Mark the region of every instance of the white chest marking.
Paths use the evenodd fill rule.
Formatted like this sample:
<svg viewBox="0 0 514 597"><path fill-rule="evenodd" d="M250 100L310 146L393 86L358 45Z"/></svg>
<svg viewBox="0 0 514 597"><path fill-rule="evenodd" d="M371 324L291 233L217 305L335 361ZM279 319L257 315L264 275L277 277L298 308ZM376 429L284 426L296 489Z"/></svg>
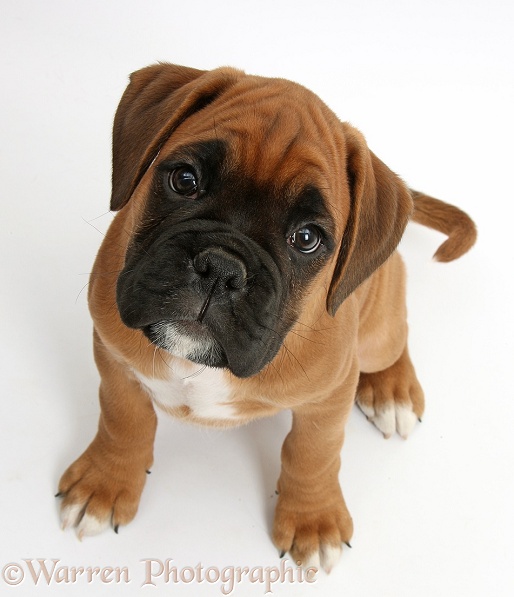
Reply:
<svg viewBox="0 0 514 597"><path fill-rule="evenodd" d="M234 420L239 418L234 409L229 403L231 391L224 374L222 370L206 367L198 373L191 374L191 370L182 371L178 368L170 369L170 375L168 379L161 379L149 378L135 371L135 375L157 404L165 410L186 406L190 408L193 415L200 418Z"/></svg>

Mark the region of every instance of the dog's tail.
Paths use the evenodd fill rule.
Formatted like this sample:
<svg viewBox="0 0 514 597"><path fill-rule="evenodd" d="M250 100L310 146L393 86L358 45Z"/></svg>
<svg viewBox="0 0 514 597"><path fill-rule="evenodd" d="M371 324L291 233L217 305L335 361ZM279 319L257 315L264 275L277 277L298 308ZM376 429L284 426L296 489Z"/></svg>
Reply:
<svg viewBox="0 0 514 597"><path fill-rule="evenodd" d="M414 203L414 209L411 220L438 231L449 237L441 244L434 255L434 259L441 262L447 262L457 259L467 252L476 241L477 233L474 222L465 212L454 206L411 189L411 193Z"/></svg>

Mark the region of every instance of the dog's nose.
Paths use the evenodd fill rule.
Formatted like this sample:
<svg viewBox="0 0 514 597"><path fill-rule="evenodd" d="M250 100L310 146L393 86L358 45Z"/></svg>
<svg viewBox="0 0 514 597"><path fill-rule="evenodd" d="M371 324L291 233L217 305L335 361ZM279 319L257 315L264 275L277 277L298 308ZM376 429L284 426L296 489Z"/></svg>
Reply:
<svg viewBox="0 0 514 597"><path fill-rule="evenodd" d="M241 258L219 247L209 248L197 254L193 260L193 265L197 273L202 277L211 280L219 287L224 287L231 290L241 290L246 286L247 273L246 268Z"/></svg>

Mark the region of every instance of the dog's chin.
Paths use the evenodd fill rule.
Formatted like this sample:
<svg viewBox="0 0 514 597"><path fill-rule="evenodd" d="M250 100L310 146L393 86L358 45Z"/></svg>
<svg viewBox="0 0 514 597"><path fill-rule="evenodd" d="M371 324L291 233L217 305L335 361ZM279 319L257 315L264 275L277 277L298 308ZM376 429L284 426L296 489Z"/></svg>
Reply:
<svg viewBox="0 0 514 597"><path fill-rule="evenodd" d="M196 321L161 321L144 327L142 331L153 344L177 357L205 366L217 368L227 367L227 358L219 342L212 336L207 327Z"/></svg>

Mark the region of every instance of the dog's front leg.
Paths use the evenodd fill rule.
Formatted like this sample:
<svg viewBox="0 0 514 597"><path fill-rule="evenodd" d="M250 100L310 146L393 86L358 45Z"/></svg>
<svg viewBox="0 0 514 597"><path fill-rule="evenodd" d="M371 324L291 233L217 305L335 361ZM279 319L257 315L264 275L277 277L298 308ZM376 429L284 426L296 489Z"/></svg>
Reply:
<svg viewBox="0 0 514 597"><path fill-rule="evenodd" d="M58 496L63 498L61 505L61 516L63 528L75 526L79 537L98 533L111 524L116 533L119 525L128 524L136 514L146 477L146 471L151 467L153 460L153 447L157 419L151 400L131 373L108 353L95 333L95 357L101 377L100 396L101 412L97 435L87 449L66 471L60 480Z"/></svg>
<svg viewBox="0 0 514 597"><path fill-rule="evenodd" d="M344 438L344 428L353 403L359 368L355 364L344 384L324 401L306 405L293 410L293 426L283 445L281 474L278 483L278 497L273 530L273 539L276 546L283 552L289 551L295 562L299 562L304 566L322 567L328 572L339 559L342 543L349 544L353 530L352 519L346 507L339 483L340 453Z"/></svg>

